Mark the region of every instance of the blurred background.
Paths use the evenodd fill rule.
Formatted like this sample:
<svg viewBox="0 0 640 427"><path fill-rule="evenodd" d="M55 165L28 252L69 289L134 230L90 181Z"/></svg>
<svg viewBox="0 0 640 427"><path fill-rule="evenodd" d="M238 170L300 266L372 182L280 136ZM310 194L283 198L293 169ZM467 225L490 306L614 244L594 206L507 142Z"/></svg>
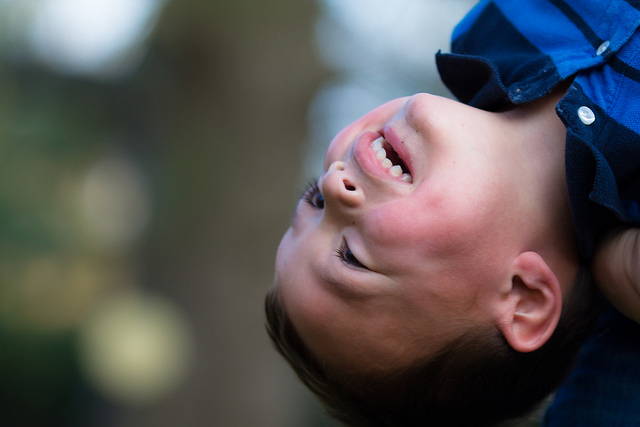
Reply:
<svg viewBox="0 0 640 427"><path fill-rule="evenodd" d="M287 225L302 183L319 172L325 147L339 129L383 101L421 91L446 94L435 72L434 52L448 49L451 30L475 0L269 0L0 0L0 426L150 426L295 427L334 426L272 349L264 331L263 296L272 281L275 248Z"/></svg>

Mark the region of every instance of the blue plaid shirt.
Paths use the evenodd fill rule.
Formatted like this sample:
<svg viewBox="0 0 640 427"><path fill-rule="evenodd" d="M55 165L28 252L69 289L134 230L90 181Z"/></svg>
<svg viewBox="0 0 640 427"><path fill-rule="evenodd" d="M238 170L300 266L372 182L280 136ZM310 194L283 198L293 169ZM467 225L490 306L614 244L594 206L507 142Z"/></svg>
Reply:
<svg viewBox="0 0 640 427"><path fill-rule="evenodd" d="M460 101L492 112L543 97L564 81L574 80L567 94L557 106L557 111L567 128L566 153L567 179L581 256L586 260L592 256L595 240L605 231L618 224L640 224L638 205L640 201L640 34L636 31L640 25L640 0L482 0L455 28L452 38L452 54L437 54L438 68L443 81Z"/></svg>

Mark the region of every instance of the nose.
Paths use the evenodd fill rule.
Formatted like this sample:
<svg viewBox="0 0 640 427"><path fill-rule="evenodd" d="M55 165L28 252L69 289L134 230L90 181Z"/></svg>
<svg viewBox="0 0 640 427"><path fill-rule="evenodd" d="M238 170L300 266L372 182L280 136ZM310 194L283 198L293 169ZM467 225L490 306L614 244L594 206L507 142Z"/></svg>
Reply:
<svg viewBox="0 0 640 427"><path fill-rule="evenodd" d="M322 180L321 189L326 204L325 209L330 211L333 210L346 213L346 211L359 207L365 201L365 196L361 185L358 185L354 179L349 177L345 169L345 163L342 161L335 161L329 167Z"/></svg>

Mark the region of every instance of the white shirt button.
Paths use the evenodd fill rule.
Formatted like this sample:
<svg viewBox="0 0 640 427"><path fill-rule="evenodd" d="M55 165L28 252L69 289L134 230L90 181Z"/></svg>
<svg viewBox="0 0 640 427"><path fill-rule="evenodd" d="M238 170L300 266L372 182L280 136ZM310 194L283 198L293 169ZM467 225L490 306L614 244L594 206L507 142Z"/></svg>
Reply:
<svg viewBox="0 0 640 427"><path fill-rule="evenodd" d="M597 48L596 55L600 56L601 55L607 50L610 44L610 41L605 41Z"/></svg>
<svg viewBox="0 0 640 427"><path fill-rule="evenodd" d="M586 125L591 125L595 120L595 115L593 111L588 107L584 106L581 106L578 110L578 115L581 121Z"/></svg>

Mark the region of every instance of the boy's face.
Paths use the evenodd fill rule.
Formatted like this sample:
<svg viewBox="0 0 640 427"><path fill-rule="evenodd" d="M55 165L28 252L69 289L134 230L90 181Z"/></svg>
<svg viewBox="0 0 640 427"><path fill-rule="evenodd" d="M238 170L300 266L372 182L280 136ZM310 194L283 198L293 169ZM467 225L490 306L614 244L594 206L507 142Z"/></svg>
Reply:
<svg viewBox="0 0 640 427"><path fill-rule="evenodd" d="M501 157L500 147L522 143L533 138L558 137L558 130L540 129L535 117L512 112L494 113L479 110L451 100L424 94L394 100L369 113L339 133L330 144L317 187L309 189L298 205L291 226L280 243L276 264L276 282L285 308L298 333L310 350L329 363L355 369L382 369L401 366L431 352L472 324L492 320L488 304L500 295L500 284L509 276L507 259L522 250L522 242L515 238L525 225L514 212L522 192L505 171L513 168L507 155Z"/></svg>

